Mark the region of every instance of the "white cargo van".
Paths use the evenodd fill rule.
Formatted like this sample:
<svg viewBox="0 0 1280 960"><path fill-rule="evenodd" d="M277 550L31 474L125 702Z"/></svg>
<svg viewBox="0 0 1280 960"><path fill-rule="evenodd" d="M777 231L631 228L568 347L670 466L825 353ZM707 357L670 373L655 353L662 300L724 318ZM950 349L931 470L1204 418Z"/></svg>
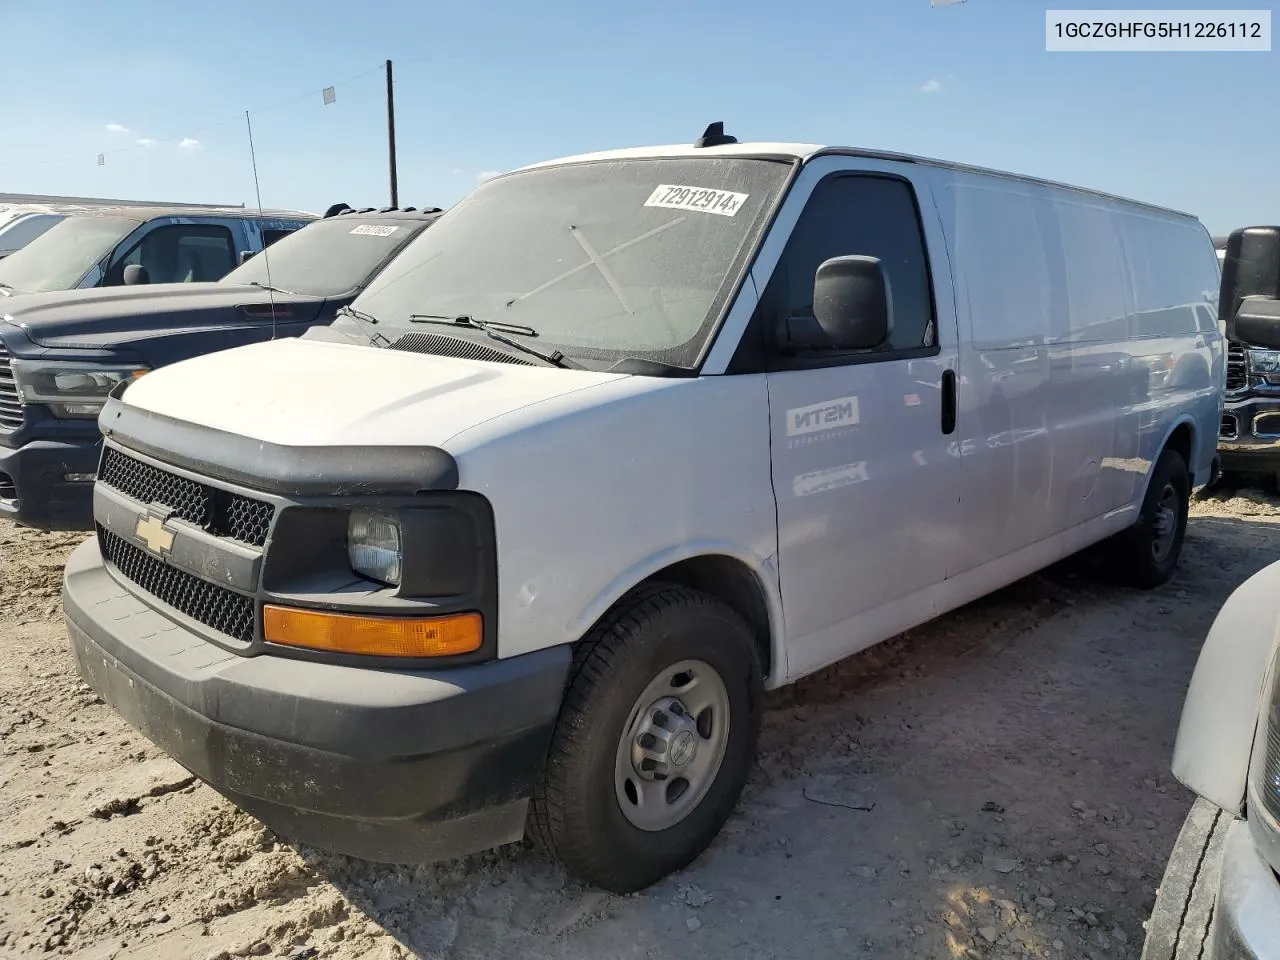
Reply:
<svg viewBox="0 0 1280 960"><path fill-rule="evenodd" d="M861 150L775 143L739 144L714 124L696 144L615 151L539 164L485 182L404 251L329 330L184 361L117 388L99 420L106 439L95 495L97 537L76 550L65 571L64 608L82 676L112 705L184 765L283 834L370 859L405 862L442 858L534 834L578 876L612 890L637 890L697 857L731 813L754 759L762 689L778 687L1110 537L1116 571L1142 588L1165 582L1178 560L1192 487L1209 479L1222 399L1224 352L1216 318L1218 271L1211 237L1193 217L1068 187L918 158Z"/></svg>

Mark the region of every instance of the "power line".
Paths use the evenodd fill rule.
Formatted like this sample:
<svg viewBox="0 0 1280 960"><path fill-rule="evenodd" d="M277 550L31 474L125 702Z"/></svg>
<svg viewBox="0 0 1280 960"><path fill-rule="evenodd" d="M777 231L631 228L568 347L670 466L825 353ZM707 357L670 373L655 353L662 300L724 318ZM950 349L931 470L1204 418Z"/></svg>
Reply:
<svg viewBox="0 0 1280 960"><path fill-rule="evenodd" d="M104 159L135 151L143 150L158 144L172 143L190 139L196 134L242 122L246 113L251 116L257 115L281 108L316 96L317 90L313 88L280 101L192 128L186 128L182 133L161 137L144 137L134 144L109 150L97 151L97 166L105 165ZM384 64L380 63L374 67L348 77L329 87L344 86L384 70ZM83 162L83 157L66 157L61 159L41 161L47 163Z"/></svg>

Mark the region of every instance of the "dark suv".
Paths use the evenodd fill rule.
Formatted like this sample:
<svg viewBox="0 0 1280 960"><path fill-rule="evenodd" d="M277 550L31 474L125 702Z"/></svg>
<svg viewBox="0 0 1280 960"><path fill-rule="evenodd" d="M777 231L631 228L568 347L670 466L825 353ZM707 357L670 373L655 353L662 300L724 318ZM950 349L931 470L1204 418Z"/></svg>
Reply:
<svg viewBox="0 0 1280 960"><path fill-rule="evenodd" d="M261 340L297 336L314 326L328 324L389 261L442 213L438 208L362 210L337 205L324 217L287 236L246 261L217 282L153 284L133 270L134 285L113 289L73 290L0 299L0 515L41 529L92 529L92 485L102 447L97 418L108 392L120 382L184 359Z"/></svg>

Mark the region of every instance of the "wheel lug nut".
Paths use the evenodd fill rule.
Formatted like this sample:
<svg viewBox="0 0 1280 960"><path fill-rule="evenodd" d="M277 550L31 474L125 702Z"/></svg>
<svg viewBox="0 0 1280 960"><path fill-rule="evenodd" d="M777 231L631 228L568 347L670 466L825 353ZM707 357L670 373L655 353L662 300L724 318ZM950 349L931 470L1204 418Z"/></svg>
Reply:
<svg viewBox="0 0 1280 960"><path fill-rule="evenodd" d="M656 761L651 758L644 758L641 763L641 770L648 772L653 772L656 768Z"/></svg>
<svg viewBox="0 0 1280 960"><path fill-rule="evenodd" d="M654 712L653 719L654 724L665 729L666 729L669 719L666 713L662 709Z"/></svg>
<svg viewBox="0 0 1280 960"><path fill-rule="evenodd" d="M645 731L638 739L638 745L643 749L653 749L657 747L658 741L656 737L651 733Z"/></svg>

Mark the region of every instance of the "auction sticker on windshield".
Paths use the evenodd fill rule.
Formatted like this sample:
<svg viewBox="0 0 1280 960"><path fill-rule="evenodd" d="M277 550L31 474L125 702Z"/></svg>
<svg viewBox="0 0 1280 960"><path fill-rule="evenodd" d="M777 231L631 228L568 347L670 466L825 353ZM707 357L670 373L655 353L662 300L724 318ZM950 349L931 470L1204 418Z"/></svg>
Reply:
<svg viewBox="0 0 1280 960"><path fill-rule="evenodd" d="M352 229L350 233L356 235L366 235L382 237L388 237L394 235L400 228L396 226L363 224Z"/></svg>
<svg viewBox="0 0 1280 960"><path fill-rule="evenodd" d="M700 211L731 217L735 215L749 196L748 194L714 189L688 186L660 184L645 202L644 206Z"/></svg>

